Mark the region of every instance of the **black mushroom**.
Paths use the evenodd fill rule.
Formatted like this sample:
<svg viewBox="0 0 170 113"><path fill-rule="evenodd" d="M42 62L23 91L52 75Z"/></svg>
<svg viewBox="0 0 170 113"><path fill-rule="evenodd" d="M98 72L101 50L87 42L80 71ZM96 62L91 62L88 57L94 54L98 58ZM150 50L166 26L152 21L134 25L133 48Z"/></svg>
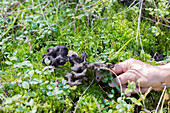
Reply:
<svg viewBox="0 0 170 113"><path fill-rule="evenodd" d="M47 51L48 53L43 55L43 58L42 63L46 65L51 65L55 67L58 67L60 64L61 66L64 65L68 60L71 64L71 68L70 66L71 72L72 73L67 73L65 76L66 80L67 78L67 82L70 86L81 85L83 80L87 80L86 75L87 70L94 70L96 73L96 79L98 82L101 81L102 76L101 75L100 73L104 71L108 71L109 68L113 68L115 66L111 63L107 63L103 64L99 63L92 63L90 64L86 61L87 55L85 52L82 52L80 57L79 58L78 54L70 50L68 53L68 49L65 46L61 45L56 45L58 46L48 48ZM48 61L49 61L49 64L45 63Z"/></svg>

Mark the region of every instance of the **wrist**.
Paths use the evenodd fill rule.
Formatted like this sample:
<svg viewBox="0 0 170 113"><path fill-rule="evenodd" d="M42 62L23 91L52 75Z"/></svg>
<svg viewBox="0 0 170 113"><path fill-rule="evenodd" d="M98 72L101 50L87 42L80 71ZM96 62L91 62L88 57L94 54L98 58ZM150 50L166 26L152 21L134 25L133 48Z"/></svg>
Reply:
<svg viewBox="0 0 170 113"><path fill-rule="evenodd" d="M170 83L170 63L165 65L160 66L156 66L159 68L160 73L160 77L163 77L164 79L165 84L166 83Z"/></svg>

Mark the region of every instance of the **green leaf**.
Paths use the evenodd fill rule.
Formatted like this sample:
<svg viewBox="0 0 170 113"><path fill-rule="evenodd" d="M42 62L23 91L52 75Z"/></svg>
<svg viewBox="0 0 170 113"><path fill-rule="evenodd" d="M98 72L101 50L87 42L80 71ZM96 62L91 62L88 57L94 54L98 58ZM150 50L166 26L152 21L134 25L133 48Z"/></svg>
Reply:
<svg viewBox="0 0 170 113"><path fill-rule="evenodd" d="M20 107L14 110L17 112L24 112L29 111L27 109L20 106Z"/></svg>
<svg viewBox="0 0 170 113"><path fill-rule="evenodd" d="M139 102L136 98L132 97L128 97L126 98L131 100L131 101L139 106L143 105L140 103L142 102Z"/></svg>
<svg viewBox="0 0 170 113"><path fill-rule="evenodd" d="M5 104L6 103L7 104L11 104L12 103L12 99L10 98L6 98Z"/></svg>
<svg viewBox="0 0 170 113"><path fill-rule="evenodd" d="M63 86L64 85L68 82L67 81L63 79L62 82Z"/></svg>
<svg viewBox="0 0 170 113"><path fill-rule="evenodd" d="M49 65L51 61L47 58L46 57L44 61L46 65Z"/></svg>
<svg viewBox="0 0 170 113"><path fill-rule="evenodd" d="M115 96L113 94L109 94L108 96L109 98L113 98Z"/></svg>
<svg viewBox="0 0 170 113"><path fill-rule="evenodd" d="M0 97L4 99L6 99L6 97L2 94L0 94Z"/></svg>
<svg viewBox="0 0 170 113"><path fill-rule="evenodd" d="M30 106L33 106L34 102L34 100L32 98L29 103Z"/></svg>
<svg viewBox="0 0 170 113"><path fill-rule="evenodd" d="M71 86L67 85L63 87L63 90L67 89Z"/></svg>
<svg viewBox="0 0 170 113"><path fill-rule="evenodd" d="M108 79L108 77L105 77L102 81L103 83L107 83Z"/></svg>
<svg viewBox="0 0 170 113"><path fill-rule="evenodd" d="M25 81L23 81L22 85L24 89L29 89L29 83Z"/></svg>
<svg viewBox="0 0 170 113"><path fill-rule="evenodd" d="M52 92L50 91L48 92L47 93L48 96L53 96Z"/></svg>
<svg viewBox="0 0 170 113"><path fill-rule="evenodd" d="M30 93L29 91L28 95L31 97L34 97L36 94L34 92Z"/></svg>
<svg viewBox="0 0 170 113"><path fill-rule="evenodd" d="M14 101L19 99L22 95L19 94L14 96L13 95L12 100L14 100Z"/></svg>
<svg viewBox="0 0 170 113"><path fill-rule="evenodd" d="M63 93L63 90L55 90L54 93L55 94L57 95Z"/></svg>
<svg viewBox="0 0 170 113"><path fill-rule="evenodd" d="M37 109L37 105L36 107L35 104L31 112L32 113L36 113Z"/></svg>
<svg viewBox="0 0 170 113"><path fill-rule="evenodd" d="M53 88L51 85L47 85L47 89L50 90L54 89Z"/></svg>
<svg viewBox="0 0 170 113"><path fill-rule="evenodd" d="M5 62L7 65L11 65L13 63L9 61L5 61Z"/></svg>

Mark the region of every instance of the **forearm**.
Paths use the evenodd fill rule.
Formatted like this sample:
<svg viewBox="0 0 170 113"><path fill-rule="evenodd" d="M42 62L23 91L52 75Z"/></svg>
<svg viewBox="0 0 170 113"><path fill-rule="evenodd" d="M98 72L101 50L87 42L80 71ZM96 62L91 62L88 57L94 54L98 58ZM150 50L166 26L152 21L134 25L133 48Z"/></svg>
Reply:
<svg viewBox="0 0 170 113"><path fill-rule="evenodd" d="M170 63L166 63L168 64L157 66L163 69L170 69Z"/></svg>
<svg viewBox="0 0 170 113"><path fill-rule="evenodd" d="M164 65L158 66L160 69L160 75L165 77L166 78L165 82L170 84L170 63Z"/></svg>

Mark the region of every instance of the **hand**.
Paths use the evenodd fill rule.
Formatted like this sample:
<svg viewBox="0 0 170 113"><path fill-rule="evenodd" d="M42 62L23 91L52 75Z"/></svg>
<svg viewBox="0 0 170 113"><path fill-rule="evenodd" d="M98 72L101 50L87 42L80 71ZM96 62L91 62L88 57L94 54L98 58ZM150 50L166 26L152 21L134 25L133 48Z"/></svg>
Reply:
<svg viewBox="0 0 170 113"><path fill-rule="evenodd" d="M116 74L120 74L116 79L115 77L115 82L116 82L118 86L119 84L120 86L119 81L120 80L122 87L122 88L124 92L127 87L127 85L128 81L132 81L136 82L137 86L140 86L140 91L143 93L145 93L148 89L150 87L154 88L152 89L158 91L162 89L165 85L168 87L170 87L170 65L166 66L154 66L143 62L139 60L136 60L131 58L123 62L121 62L115 65L115 66L113 69L113 70ZM111 87L115 87L114 83L109 83L110 88ZM136 88L136 91L132 93L134 93L139 92L139 88Z"/></svg>

